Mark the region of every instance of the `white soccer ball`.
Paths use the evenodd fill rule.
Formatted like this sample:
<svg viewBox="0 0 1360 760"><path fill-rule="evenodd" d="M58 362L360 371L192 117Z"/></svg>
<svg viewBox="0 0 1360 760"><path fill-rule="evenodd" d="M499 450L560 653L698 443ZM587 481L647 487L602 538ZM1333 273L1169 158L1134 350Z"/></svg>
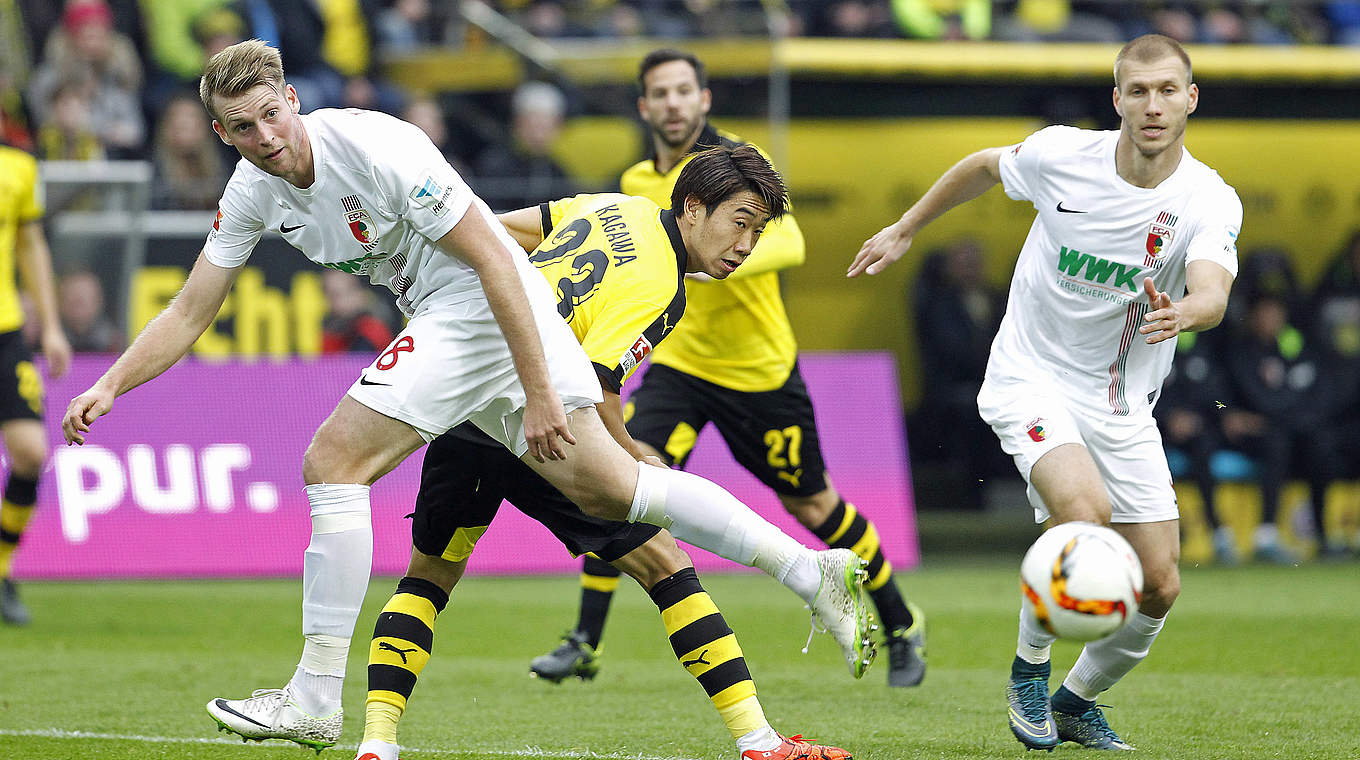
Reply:
<svg viewBox="0 0 1360 760"><path fill-rule="evenodd" d="M1021 584L1023 609L1046 630L1060 638L1088 641L1104 638L1119 630L1138 609L1144 584L1141 565L1131 545L1115 530L1085 522L1067 522L1049 529L1034 542L1022 561Z"/></svg>

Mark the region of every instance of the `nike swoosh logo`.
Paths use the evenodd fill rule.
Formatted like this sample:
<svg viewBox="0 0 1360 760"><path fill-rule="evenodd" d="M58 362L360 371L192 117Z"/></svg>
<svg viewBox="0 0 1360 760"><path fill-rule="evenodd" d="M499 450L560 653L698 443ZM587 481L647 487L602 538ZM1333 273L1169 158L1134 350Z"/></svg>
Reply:
<svg viewBox="0 0 1360 760"><path fill-rule="evenodd" d="M216 706L225 711L241 718L263 728L269 728L269 727L231 708L224 699L219 698L215 702Z"/></svg>
<svg viewBox="0 0 1360 760"><path fill-rule="evenodd" d="M306 226L305 224L301 224L294 226L290 227L286 225L281 225L280 229L280 233L286 234L293 232Z"/></svg>
<svg viewBox="0 0 1360 760"><path fill-rule="evenodd" d="M359 381L361 385L386 386L390 386L393 384L387 383L382 383L368 380L366 376L361 376Z"/></svg>
<svg viewBox="0 0 1360 760"><path fill-rule="evenodd" d="M1075 210L1067 208L1064 208L1062 202L1057 203L1057 211L1061 213L1078 213L1076 214L1088 213L1085 211Z"/></svg>

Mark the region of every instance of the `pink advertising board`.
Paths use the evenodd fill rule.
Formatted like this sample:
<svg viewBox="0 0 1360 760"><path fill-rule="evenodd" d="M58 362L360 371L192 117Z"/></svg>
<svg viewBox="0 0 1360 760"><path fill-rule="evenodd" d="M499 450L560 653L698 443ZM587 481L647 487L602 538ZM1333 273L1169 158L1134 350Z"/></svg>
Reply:
<svg viewBox="0 0 1360 760"><path fill-rule="evenodd" d="M53 455L40 484L38 509L16 557L15 575L22 578L219 577L300 575L311 526L300 473L302 456L312 434L370 359L358 356L309 360L204 362L190 359L118 400L111 414L98 420L84 447L63 445L58 420L70 398L90 385L110 363L112 357L78 357L70 373L47 388ZM884 353L804 355L801 366L814 401L826 459L839 490L877 524L887 557L898 567L914 567L919 561L913 505L893 359ZM580 567L546 530L508 505L503 508L471 559L471 571L489 574L572 572ZM409 555L409 514L414 503L423 453L418 453L372 488L375 574L401 575ZM737 465L710 426L699 439L689 469L719 482L753 508L810 546L818 541L784 512L774 494ZM691 552L699 569L736 569L735 565L698 550Z"/></svg>

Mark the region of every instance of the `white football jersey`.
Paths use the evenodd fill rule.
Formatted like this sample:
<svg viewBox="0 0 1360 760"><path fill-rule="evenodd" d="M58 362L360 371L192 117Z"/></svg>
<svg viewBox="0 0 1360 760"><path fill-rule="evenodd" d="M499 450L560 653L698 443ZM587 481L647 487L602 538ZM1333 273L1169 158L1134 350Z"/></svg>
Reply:
<svg viewBox="0 0 1360 760"><path fill-rule="evenodd" d="M1054 126L1038 131L1003 153L1000 169L1004 191L1013 199L1030 201L1038 212L1020 253L1011 284L1006 313L993 344L987 371L989 378L1051 379L1069 400L1085 411L1123 416L1150 412L1176 351L1174 339L1149 346L1137 331L1151 307L1142 280L1151 276L1156 288L1178 301L1185 294L1186 264L1199 259L1215 262L1237 276L1236 243L1243 211L1236 193L1218 174L1185 151L1175 172L1155 188L1140 188L1126 182L1116 173L1115 152L1119 133Z"/></svg>
<svg viewBox="0 0 1360 760"><path fill-rule="evenodd" d="M219 203L218 214L203 250L209 262L229 269L244 264L265 229L278 230L288 242L317 264L366 277L394 292L398 308L409 317L430 306L454 303L485 296L474 269L440 250L434 243L450 231L470 208L482 213L519 265L522 280L541 280L488 207L472 191L418 127L382 113L352 109L321 109L300 117L311 143L316 181L305 190L264 172L244 159L239 161Z"/></svg>

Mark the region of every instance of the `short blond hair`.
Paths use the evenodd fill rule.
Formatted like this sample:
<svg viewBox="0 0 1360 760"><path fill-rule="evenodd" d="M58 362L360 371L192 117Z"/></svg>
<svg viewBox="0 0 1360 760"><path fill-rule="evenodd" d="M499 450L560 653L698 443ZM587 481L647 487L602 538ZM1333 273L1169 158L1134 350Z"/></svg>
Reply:
<svg viewBox="0 0 1360 760"><path fill-rule="evenodd" d="M1150 63L1168 56L1179 57L1186 69L1187 82L1193 82L1191 60L1182 45L1176 40L1170 37L1158 34L1146 34L1132 40L1123 47L1116 57L1113 70L1116 88L1118 87L1120 67L1124 60L1129 59L1142 63Z"/></svg>
<svg viewBox="0 0 1360 760"><path fill-rule="evenodd" d="M200 97L208 113L215 119L219 118L212 101L215 96L236 97L259 85L266 85L280 93L284 91L285 84L281 55L277 49L258 39L250 39L225 48L210 58L200 80L199 91Z"/></svg>

